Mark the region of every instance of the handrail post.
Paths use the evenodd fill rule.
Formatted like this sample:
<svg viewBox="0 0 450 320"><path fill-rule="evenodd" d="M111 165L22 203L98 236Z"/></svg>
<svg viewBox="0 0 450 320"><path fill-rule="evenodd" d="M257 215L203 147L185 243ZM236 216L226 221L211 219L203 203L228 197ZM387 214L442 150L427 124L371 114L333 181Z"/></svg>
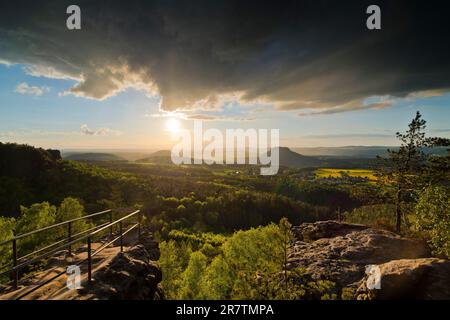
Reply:
<svg viewBox="0 0 450 320"><path fill-rule="evenodd" d="M88 255L88 282L91 282L92 278L92 264L91 257L92 259L91 252L91 237L88 237L88 249L87 247Z"/></svg>
<svg viewBox="0 0 450 320"><path fill-rule="evenodd" d="M142 216L142 212L139 212L138 217L138 238L139 242L141 239L141 232L142 232L141 228L142 220L143 220Z"/></svg>
<svg viewBox="0 0 450 320"><path fill-rule="evenodd" d="M109 215L110 220L110 224L114 223L113 222L113 214L112 210L110 210ZM113 235L113 227L111 224L110 231L110 237L114 236Z"/></svg>
<svg viewBox="0 0 450 320"><path fill-rule="evenodd" d="M138 238L139 242L141 238L141 224L142 223L138 222Z"/></svg>
<svg viewBox="0 0 450 320"><path fill-rule="evenodd" d="M70 243L72 240L72 222L69 222L68 225L68 242L69 244L68 249L68 253L70 257L72 254L72 248Z"/></svg>
<svg viewBox="0 0 450 320"><path fill-rule="evenodd" d="M120 236L120 242L121 252L123 252L123 225L122 221L119 222Z"/></svg>
<svg viewBox="0 0 450 320"><path fill-rule="evenodd" d="M17 241L18 240L14 239L12 241L12 247L13 263L13 267L16 268L17 266ZM13 271L13 283L14 289L17 289L18 287L18 271L19 270L15 269Z"/></svg>

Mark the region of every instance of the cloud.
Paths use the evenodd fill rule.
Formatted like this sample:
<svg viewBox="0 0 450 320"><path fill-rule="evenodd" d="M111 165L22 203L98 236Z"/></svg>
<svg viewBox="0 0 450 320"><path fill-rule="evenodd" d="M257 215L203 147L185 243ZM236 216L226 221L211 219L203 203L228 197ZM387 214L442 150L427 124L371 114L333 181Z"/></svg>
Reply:
<svg viewBox="0 0 450 320"><path fill-rule="evenodd" d="M420 98L424 98L435 97L444 95L447 90L439 89L435 89L437 90L426 90L414 92L408 94L407 98L413 98L411 99Z"/></svg>
<svg viewBox="0 0 450 320"><path fill-rule="evenodd" d="M55 79L70 80L68 79L79 81L83 80L82 79L81 77L77 77L68 75L58 71L53 67L49 66L37 65L28 65L23 68L25 73L28 75L36 77L43 77Z"/></svg>
<svg viewBox="0 0 450 320"><path fill-rule="evenodd" d="M102 128L95 130L90 129L87 125L88 124L82 124L80 128L81 132L83 135L92 136L119 136L123 133L119 131L107 128Z"/></svg>
<svg viewBox="0 0 450 320"><path fill-rule="evenodd" d="M47 87L43 87L31 86L24 82L18 84L15 89L15 92L22 94L31 95L40 96L44 93L49 91L50 89Z"/></svg>
<svg viewBox="0 0 450 320"><path fill-rule="evenodd" d="M187 118L185 113L179 112L169 112L161 111L163 112L153 113L146 112L143 117L150 118L174 118L185 119Z"/></svg>
<svg viewBox="0 0 450 320"><path fill-rule="evenodd" d="M35 138L38 137L61 136L61 137L78 136L82 133L78 132L72 131L57 131L39 130L35 130L24 129L20 130L17 130L1 132L0 130L0 137L5 138L31 137Z"/></svg>
<svg viewBox="0 0 450 320"><path fill-rule="evenodd" d="M395 137L395 133L346 133L342 134L338 134L310 135L306 135L301 138L315 139L328 138L332 139L337 138L391 138Z"/></svg>
<svg viewBox="0 0 450 320"><path fill-rule="evenodd" d="M148 118L176 118L186 120L192 120L211 121L215 120L232 121L251 121L256 119L256 117L252 117L248 116L244 113L239 115L232 115L213 113L215 114L207 113L200 113L178 112L167 112L163 111L158 113L146 113L144 116Z"/></svg>
<svg viewBox="0 0 450 320"><path fill-rule="evenodd" d="M339 105L335 107L328 108L324 108L318 111L306 112L302 112L297 115L302 116L326 115L341 113L350 111L354 111L372 109L383 109L392 106L393 102L391 101L384 101L382 102L365 104L363 101L353 101L343 105Z"/></svg>
<svg viewBox="0 0 450 320"><path fill-rule="evenodd" d="M301 114L330 114L357 110L388 107L388 103L364 103L365 99L372 96L408 97L446 91L450 89L450 46L447 33L448 23L443 3L436 4L431 11L426 3L412 4L408 1L377 1L382 10L382 30L370 31L365 28L367 1L324 2L306 1L279 2L250 0L244 1L225 0L209 1L130 1L125 5L120 1L77 1L82 11L82 30L68 31L65 25L65 9L71 2L65 0L33 1L18 0L4 5L0 13L0 60L28 65L26 71L29 75L73 79L77 83L65 93L81 97L104 100L129 88L141 89L150 95L162 95L160 109L164 111L192 111L219 110L232 101L244 104L264 102L281 111L301 110ZM28 10L21 10L26 3Z"/></svg>
<svg viewBox="0 0 450 320"><path fill-rule="evenodd" d="M450 133L450 128L443 128L439 129L431 129L430 131L434 133Z"/></svg>
<svg viewBox="0 0 450 320"><path fill-rule="evenodd" d="M0 131L0 137L3 138L12 138L17 136L17 133L14 131Z"/></svg>
<svg viewBox="0 0 450 320"><path fill-rule="evenodd" d="M0 131L0 138L20 138L27 137L25 138L33 137L31 138L42 137L65 137L88 136L104 136L102 137L111 136L121 136L123 132L107 128L100 128L96 130L92 130L85 124L81 126L80 131L60 131L38 130L34 130L26 129L7 131Z"/></svg>
<svg viewBox="0 0 450 320"><path fill-rule="evenodd" d="M13 64L7 61L3 60L0 59L0 65L4 65L4 66L9 67Z"/></svg>
<svg viewBox="0 0 450 320"><path fill-rule="evenodd" d="M200 114L192 114L185 117L189 120L193 120L210 121L214 120L233 121L251 121L256 119L256 117L235 116L233 115L220 115Z"/></svg>

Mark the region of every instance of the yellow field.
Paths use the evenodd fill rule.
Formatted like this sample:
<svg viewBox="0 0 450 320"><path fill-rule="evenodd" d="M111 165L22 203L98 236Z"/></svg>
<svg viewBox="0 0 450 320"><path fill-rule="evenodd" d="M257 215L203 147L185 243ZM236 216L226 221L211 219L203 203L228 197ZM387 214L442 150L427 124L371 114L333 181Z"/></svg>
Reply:
<svg viewBox="0 0 450 320"><path fill-rule="evenodd" d="M318 178L330 178L328 177L337 178L342 178L342 173L346 174L351 177L355 177L366 178L372 181L374 181L377 179L374 174L375 173L371 170L361 169L339 169L328 168L324 169L319 169L315 171L315 177Z"/></svg>

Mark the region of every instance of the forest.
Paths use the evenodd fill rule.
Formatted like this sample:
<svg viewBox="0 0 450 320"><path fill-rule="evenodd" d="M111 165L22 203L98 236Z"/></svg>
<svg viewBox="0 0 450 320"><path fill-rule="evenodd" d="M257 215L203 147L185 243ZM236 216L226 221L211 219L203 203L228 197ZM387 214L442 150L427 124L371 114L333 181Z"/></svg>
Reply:
<svg viewBox="0 0 450 320"><path fill-rule="evenodd" d="M287 248L292 240L291 226L307 222L335 219L364 224L418 238L425 239L438 257L450 257L450 153L438 155L422 151L428 148L449 146L448 139L425 136L425 121L418 112L405 133L397 133L400 147L389 151L372 165L371 177L353 177L337 168L338 175L330 176L316 174L316 167L298 168L283 166L276 176L260 176L258 166L242 165L202 165L194 166L134 161L85 161L63 160L58 150L46 150L26 145L0 143L0 242L26 232L62 221L105 209L138 208L144 212L145 223L160 243L161 257L159 262L163 271L163 287L169 299L345 299L345 288L336 288L333 283L325 280L313 280L303 275L303 270L286 270ZM27 253L60 237L58 233L44 234L39 238L33 237L19 245L19 252ZM0 266L7 262L11 253L9 248L0 248ZM75 226L80 230L88 228L88 223Z"/></svg>

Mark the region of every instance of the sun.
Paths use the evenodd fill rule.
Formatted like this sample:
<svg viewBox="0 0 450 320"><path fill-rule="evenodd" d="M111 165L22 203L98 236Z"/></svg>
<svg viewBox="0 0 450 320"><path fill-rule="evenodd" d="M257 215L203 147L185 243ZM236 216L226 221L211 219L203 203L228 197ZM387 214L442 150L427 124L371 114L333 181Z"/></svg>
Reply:
<svg viewBox="0 0 450 320"><path fill-rule="evenodd" d="M181 126L180 120L172 118L166 121L166 129L171 132L174 133L179 131Z"/></svg>

